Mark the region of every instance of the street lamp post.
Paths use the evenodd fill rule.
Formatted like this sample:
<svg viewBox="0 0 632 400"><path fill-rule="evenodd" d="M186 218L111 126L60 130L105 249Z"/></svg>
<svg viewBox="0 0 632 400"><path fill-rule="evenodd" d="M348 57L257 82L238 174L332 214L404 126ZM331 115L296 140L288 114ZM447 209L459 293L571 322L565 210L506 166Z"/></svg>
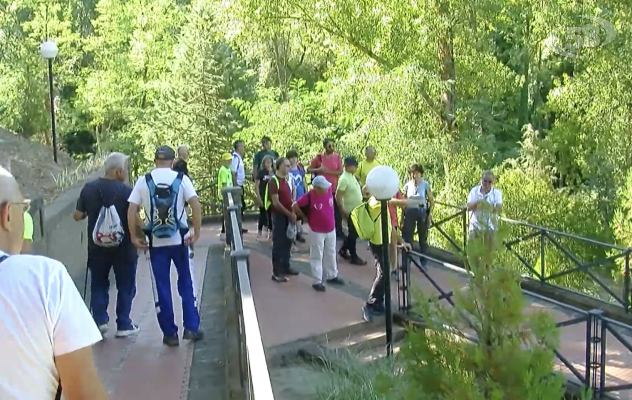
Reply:
<svg viewBox="0 0 632 400"><path fill-rule="evenodd" d="M50 95L51 124L54 163L58 163L57 152L57 142L55 120L55 111L53 87L53 70L52 63L58 53L58 48L55 42L51 41L45 41L40 47L40 53L42 57L47 60L48 64L49 95Z"/></svg>
<svg viewBox="0 0 632 400"><path fill-rule="evenodd" d="M393 349L392 307L391 300L390 271L389 254L389 238L388 201L394 197L399 189L399 176L393 168L386 166L377 166L371 170L366 179L366 186L369 193L381 202L381 217L382 243L381 266L385 284L385 321L387 348L387 356L391 356Z"/></svg>

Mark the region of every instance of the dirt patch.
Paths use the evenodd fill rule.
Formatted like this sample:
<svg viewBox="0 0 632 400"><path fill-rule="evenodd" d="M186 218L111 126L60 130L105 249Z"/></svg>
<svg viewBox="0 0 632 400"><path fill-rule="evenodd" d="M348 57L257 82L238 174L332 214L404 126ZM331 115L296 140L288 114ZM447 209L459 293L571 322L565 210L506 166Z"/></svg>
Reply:
<svg viewBox="0 0 632 400"><path fill-rule="evenodd" d="M77 167L71 157L62 151L58 151L58 165L54 162L52 148L24 138L7 130L0 128L0 165L11 170L17 181L25 197L30 198L42 197L48 202L64 189L63 185L58 185L59 177L73 172Z"/></svg>

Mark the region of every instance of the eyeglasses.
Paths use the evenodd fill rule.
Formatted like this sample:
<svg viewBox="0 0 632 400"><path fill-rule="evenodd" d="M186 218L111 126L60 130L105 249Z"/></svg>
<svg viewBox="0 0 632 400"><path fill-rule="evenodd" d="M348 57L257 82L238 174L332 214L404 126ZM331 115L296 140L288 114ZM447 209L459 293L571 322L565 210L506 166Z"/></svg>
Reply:
<svg viewBox="0 0 632 400"><path fill-rule="evenodd" d="M22 201L8 202L1 203L0 206L3 205L14 205L20 207L22 207L24 213L30 210L31 199L23 199Z"/></svg>
<svg viewBox="0 0 632 400"><path fill-rule="evenodd" d="M493 180L483 180L481 181L485 184L492 184L494 183Z"/></svg>

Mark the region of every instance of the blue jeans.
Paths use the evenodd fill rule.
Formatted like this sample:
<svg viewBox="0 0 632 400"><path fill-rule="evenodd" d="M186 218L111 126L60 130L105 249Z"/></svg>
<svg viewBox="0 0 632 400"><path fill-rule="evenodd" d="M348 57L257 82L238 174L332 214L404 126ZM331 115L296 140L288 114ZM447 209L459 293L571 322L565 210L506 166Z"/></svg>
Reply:
<svg viewBox="0 0 632 400"><path fill-rule="evenodd" d="M114 269L115 280L117 289L117 300L116 309L118 330L126 330L131 328L132 322L130 315L133 300L136 293L136 275L138 256L135 252L130 254L129 252L117 252L110 255L88 255L88 267L91 272L91 297L90 306L92 310L93 318L97 325L108 324L109 318L107 310L109 302L109 290L110 284L109 279L110 269Z"/></svg>
<svg viewBox="0 0 632 400"><path fill-rule="evenodd" d="M178 327L174 321L173 303L171 289L170 274L172 260L175 265L178 275L177 287L182 300L184 328L193 331L198 331L200 323L195 288L193 281L193 272L190 267L189 249L180 245L155 247L150 250L151 267L154 279L154 297L159 325L164 335L175 335L178 331Z"/></svg>

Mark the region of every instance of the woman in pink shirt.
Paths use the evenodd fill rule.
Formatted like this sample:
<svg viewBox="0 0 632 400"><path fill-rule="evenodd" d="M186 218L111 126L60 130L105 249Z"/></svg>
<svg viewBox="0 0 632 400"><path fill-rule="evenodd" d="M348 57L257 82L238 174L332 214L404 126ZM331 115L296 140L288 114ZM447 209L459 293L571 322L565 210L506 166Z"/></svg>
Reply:
<svg viewBox="0 0 632 400"><path fill-rule="evenodd" d="M335 203L332 192L332 184L323 176L318 176L312 181L313 189L298 199L291 207L298 216L306 217L311 232L309 236L310 252L310 264L315 281L312 286L317 291L323 292L327 289L323 284L323 279L332 284L345 284L338 276L336 253L336 237L334 207Z"/></svg>

